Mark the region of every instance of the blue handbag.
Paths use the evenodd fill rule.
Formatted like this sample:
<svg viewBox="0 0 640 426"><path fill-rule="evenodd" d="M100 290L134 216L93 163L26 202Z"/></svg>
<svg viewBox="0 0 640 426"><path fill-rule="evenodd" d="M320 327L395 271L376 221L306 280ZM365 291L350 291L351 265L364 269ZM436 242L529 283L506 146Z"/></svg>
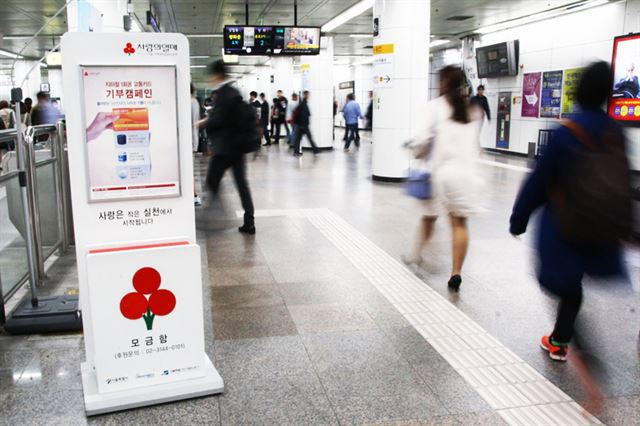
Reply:
<svg viewBox="0 0 640 426"><path fill-rule="evenodd" d="M421 200L431 199L433 195L433 189L431 179L431 174L428 172L420 170L410 170L406 186L406 191L409 196Z"/></svg>

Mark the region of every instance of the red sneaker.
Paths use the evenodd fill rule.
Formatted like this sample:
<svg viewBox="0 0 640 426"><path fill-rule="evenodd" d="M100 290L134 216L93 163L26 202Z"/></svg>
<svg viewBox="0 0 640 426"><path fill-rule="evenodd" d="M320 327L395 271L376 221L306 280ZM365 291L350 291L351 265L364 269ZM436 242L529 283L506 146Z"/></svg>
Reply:
<svg viewBox="0 0 640 426"><path fill-rule="evenodd" d="M558 345L557 342L552 342L551 336L543 336L540 343L541 348L548 352L551 359L558 361L566 361L568 354L568 345Z"/></svg>

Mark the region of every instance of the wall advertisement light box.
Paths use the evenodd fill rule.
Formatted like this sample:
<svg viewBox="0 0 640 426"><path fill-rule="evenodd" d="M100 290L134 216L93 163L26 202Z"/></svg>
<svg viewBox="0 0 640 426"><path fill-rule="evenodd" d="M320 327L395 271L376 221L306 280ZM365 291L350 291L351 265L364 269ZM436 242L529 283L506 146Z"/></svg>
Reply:
<svg viewBox="0 0 640 426"><path fill-rule="evenodd" d="M86 414L92 415L223 392L223 381L205 352L200 249L196 242L193 201L193 162L191 154L190 80L188 40L181 34L155 33L66 33L62 39L64 96L71 101L66 111L69 164L86 361L81 366Z"/></svg>

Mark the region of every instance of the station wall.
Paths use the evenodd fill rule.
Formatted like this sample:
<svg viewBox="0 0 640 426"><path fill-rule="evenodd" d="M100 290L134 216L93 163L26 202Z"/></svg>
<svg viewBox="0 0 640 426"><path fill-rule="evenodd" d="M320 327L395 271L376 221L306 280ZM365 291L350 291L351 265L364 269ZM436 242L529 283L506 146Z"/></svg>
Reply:
<svg viewBox="0 0 640 426"><path fill-rule="evenodd" d="M640 32L640 1L630 0L595 8L482 36L477 46L493 44L516 39L520 41L520 68L518 76L483 80L492 111L497 111L497 93L501 91L511 91L513 96L522 96L523 74L532 72L561 70L585 66L595 60L612 61L613 37L631 32ZM538 129L548 129L556 126L558 120L521 117L521 104L511 104L510 151L526 154L529 142L537 142ZM640 129L628 129L628 135L634 168L640 169ZM495 148L496 120L492 120L491 125L483 137L483 147Z"/></svg>

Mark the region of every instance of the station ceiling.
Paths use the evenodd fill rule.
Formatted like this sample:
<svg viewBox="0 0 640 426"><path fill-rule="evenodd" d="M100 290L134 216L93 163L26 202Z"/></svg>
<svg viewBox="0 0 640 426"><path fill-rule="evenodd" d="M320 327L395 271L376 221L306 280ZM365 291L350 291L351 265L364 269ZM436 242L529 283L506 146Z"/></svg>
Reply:
<svg viewBox="0 0 640 426"><path fill-rule="evenodd" d="M208 35L221 35L224 25L245 23L245 0L132 0L136 17L141 24L146 24L146 11L151 7L166 32L181 32L190 37L191 55L205 58L194 58L191 62L195 65L203 64L220 55L223 42L222 38ZM565 7L582 2L579 0L431 0L431 33L436 36L456 40L460 35L472 32L480 27L502 22L556 8ZM0 45L1 49L16 53L23 48L29 36L33 34L61 7L65 4L67 0L2 0L2 12L0 16L0 30L3 35ZM371 34L373 13L369 10L334 30L336 56L354 57L370 55L371 38L350 38L351 34ZM321 26L360 0L298 0L298 25ZM294 21L294 0L249 0L249 24L277 24L292 25ZM66 15L64 11L58 18L54 19L38 38L25 49L23 55L29 57L41 57L59 42L59 37L67 29ZM258 64L265 59L242 58L242 64ZM0 57L0 69L7 66L7 58Z"/></svg>

